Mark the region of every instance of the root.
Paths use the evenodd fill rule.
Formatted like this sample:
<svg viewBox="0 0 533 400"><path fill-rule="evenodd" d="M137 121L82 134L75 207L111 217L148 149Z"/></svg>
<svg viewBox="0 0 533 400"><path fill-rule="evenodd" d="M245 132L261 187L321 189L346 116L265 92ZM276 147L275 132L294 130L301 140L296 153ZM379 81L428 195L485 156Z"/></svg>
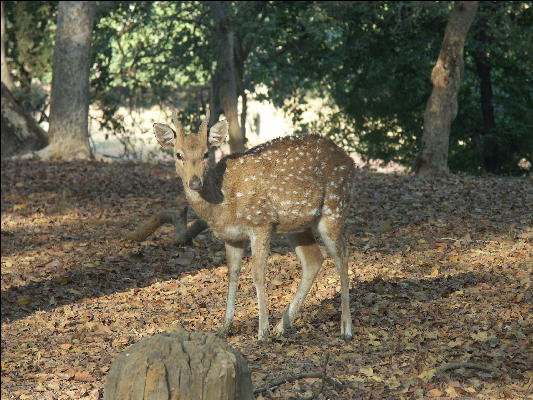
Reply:
<svg viewBox="0 0 533 400"><path fill-rule="evenodd" d="M173 245L179 245L193 242L191 240L208 227L207 223L200 219L197 220L187 229L187 214L188 208L184 206L184 209L180 212L170 209L160 211L155 214L149 219L138 227L135 231L126 233L126 238L130 240L139 242L143 241L151 234L165 224L171 224L175 227L175 231L170 243Z"/></svg>
<svg viewBox="0 0 533 400"><path fill-rule="evenodd" d="M444 365L437 369L437 372L444 373L444 372L461 368L478 370L491 373L495 373L495 370L493 367L476 363L468 362L451 362Z"/></svg>

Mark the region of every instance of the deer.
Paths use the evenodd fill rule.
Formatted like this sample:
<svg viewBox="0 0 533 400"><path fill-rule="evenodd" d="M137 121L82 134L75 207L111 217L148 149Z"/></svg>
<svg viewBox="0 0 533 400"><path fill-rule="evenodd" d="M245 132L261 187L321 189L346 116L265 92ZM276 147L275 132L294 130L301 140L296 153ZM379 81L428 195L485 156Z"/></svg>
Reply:
<svg viewBox="0 0 533 400"><path fill-rule="evenodd" d="M275 328L278 335L283 336L292 325L324 261L315 234L321 238L339 273L341 286L341 337L347 340L352 339L352 321L350 309L348 265L343 236L344 223L350 207L355 169L353 160L330 139L316 134L280 137L254 147L244 152L227 155L217 163L209 164L209 148L223 145L229 130L228 120L222 120L208 128L210 114L209 107L197 133L186 134L175 112L171 115L175 128L159 123L153 125L155 137L161 146L173 148L176 173L181 178L187 201L199 217L206 221L215 236L224 242L229 278L225 319L219 333L229 335L235 312L236 292L245 249L249 241L251 249L251 272L256 291L259 317L257 338L259 342L269 341L269 324L265 290L266 270L272 233L286 234L303 267L302 277L294 296Z"/></svg>

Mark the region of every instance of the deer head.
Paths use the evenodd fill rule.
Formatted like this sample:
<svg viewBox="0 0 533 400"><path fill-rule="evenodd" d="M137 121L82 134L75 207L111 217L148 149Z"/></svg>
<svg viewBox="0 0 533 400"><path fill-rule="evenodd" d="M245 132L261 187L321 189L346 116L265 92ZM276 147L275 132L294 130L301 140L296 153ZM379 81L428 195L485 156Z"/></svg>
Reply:
<svg viewBox="0 0 533 400"><path fill-rule="evenodd" d="M181 177L184 186L198 192L202 190L205 173L208 167L208 162L209 148L220 146L224 141L228 132L229 125L227 120L220 121L210 128L208 128L208 124L210 117L210 111L207 107L207 113L201 125L197 134L185 134L184 130L178 119L176 111L173 114L173 121L176 131L166 124L154 123L154 132L158 142L162 147L174 147L174 156L177 174Z"/></svg>

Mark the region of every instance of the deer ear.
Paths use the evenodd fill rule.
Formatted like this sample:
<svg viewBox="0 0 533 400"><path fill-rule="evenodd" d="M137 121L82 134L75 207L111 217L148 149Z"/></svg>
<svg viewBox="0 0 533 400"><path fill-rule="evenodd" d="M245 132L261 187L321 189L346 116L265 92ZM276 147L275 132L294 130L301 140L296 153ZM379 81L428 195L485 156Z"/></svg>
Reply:
<svg viewBox="0 0 533 400"><path fill-rule="evenodd" d="M176 140L176 133L170 126L163 124L158 123L154 123L153 127L156 138L159 144L163 147L173 147Z"/></svg>
<svg viewBox="0 0 533 400"><path fill-rule="evenodd" d="M229 128L229 124L227 120L222 120L212 126L209 130L208 142L210 146L217 147L224 143L226 137L228 133Z"/></svg>

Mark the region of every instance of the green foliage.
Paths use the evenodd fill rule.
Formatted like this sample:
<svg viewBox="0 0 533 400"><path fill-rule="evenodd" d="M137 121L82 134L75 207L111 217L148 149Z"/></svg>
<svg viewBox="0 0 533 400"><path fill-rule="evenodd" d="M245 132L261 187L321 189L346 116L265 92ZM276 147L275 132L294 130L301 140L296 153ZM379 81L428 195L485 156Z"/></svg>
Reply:
<svg viewBox="0 0 533 400"><path fill-rule="evenodd" d="M465 73L459 99L459 109L457 121L452 127L449 165L452 172L465 171L475 174L482 172L517 175L524 173L524 169L519 167L519 162L523 159L533 163L533 113L533 26L533 2L481 2L477 18L470 31L465 44ZM495 126L487 129L481 109L480 79L476 69L474 58L475 52L484 52L491 67L491 75ZM479 134L479 146L473 139ZM479 22L486 20L486 26L482 26ZM483 30L484 35L479 34Z"/></svg>
<svg viewBox="0 0 533 400"><path fill-rule="evenodd" d="M439 52L449 5L441 3L377 2L360 2L356 4L346 3L324 4L324 10L337 22L336 33L338 44L329 55L337 61L329 71L325 71L326 80L335 101L346 115L346 130L358 138L354 146L365 157L398 162L409 166L416 156L418 142L421 138L425 104L431 91L430 72Z"/></svg>
<svg viewBox="0 0 533 400"><path fill-rule="evenodd" d="M93 41L93 64L91 84L93 98L105 112L101 123L107 128L121 129L121 121L116 119L115 114L119 106L134 108L144 107L159 103L171 104L178 107L185 116L198 114L188 112L191 107L198 109L198 102L205 105L212 62L209 55L206 31L201 22L207 15L201 6L196 2L99 2Z"/></svg>
<svg viewBox="0 0 533 400"><path fill-rule="evenodd" d="M391 159L410 167L416 155L423 129L423 114L431 89L430 74L438 56L450 8L450 3L384 2L330 3L323 4L323 9L336 23L333 28L339 44L323 57L337 61L330 70L323 70L324 81L346 118L344 133L339 131L339 118L330 121L330 132L338 136L356 136L354 147L365 156L386 161ZM476 32L476 23L468 35L465 47L465 74L459 97L459 115L452 127L449 158L451 171L481 172L484 165L486 171L502 174L519 174L525 172L517 166L521 159L533 160L532 113L532 73L533 19L531 2L481 2L477 20L486 17L489 43L484 43ZM471 56L483 46L492 71L491 79L494 95L492 101L495 111L495 128L488 131L479 131L483 124L478 73ZM480 144L476 147L473 138L478 134Z"/></svg>
<svg viewBox="0 0 533 400"><path fill-rule="evenodd" d="M53 47L55 31L55 23L57 11L57 2L21 1L13 2L4 2L6 25L6 42L5 40L7 62L11 70L13 79L19 85L14 93L15 97L22 100L23 105L30 112L43 109L48 97L45 92L37 83L49 84L51 80Z"/></svg>
<svg viewBox="0 0 533 400"><path fill-rule="evenodd" d="M14 69L14 78L20 81L23 86L29 84L28 80L33 78L45 83L51 83L51 70L55 29L56 9L56 2L24 1L25 2L4 2L6 17L6 32L8 36L6 43L6 49L8 60L12 69Z"/></svg>
<svg viewBox="0 0 533 400"><path fill-rule="evenodd" d="M348 150L357 151L364 157L397 162L410 167L416 155L423 130L423 113L431 90L430 73L437 59L452 2L225 2L235 36L235 56L239 93L254 93L258 87L266 88L266 93L259 96L285 109L302 131L313 129L326 132ZM216 67L216 41L209 6L202 2L102 2L97 3L92 49L91 98L103 111L101 123L118 134L127 134L117 112L120 105L135 109L158 104L179 108L183 124L196 126L209 98ZM532 113L533 105L533 19L531 2L482 2L466 43L464 80L459 95L459 114L451 130L449 161L450 169L456 172L514 174L524 173L517 163L523 159L533 163ZM25 88L29 87L29 77L41 82L50 82L56 7L55 2L6 2L8 59L17 81ZM490 66L494 120L493 125L481 111L480 76L475 61L482 53ZM300 123L309 95L319 96L339 111L311 126ZM34 109L44 102L43 95L34 91L23 95Z"/></svg>

